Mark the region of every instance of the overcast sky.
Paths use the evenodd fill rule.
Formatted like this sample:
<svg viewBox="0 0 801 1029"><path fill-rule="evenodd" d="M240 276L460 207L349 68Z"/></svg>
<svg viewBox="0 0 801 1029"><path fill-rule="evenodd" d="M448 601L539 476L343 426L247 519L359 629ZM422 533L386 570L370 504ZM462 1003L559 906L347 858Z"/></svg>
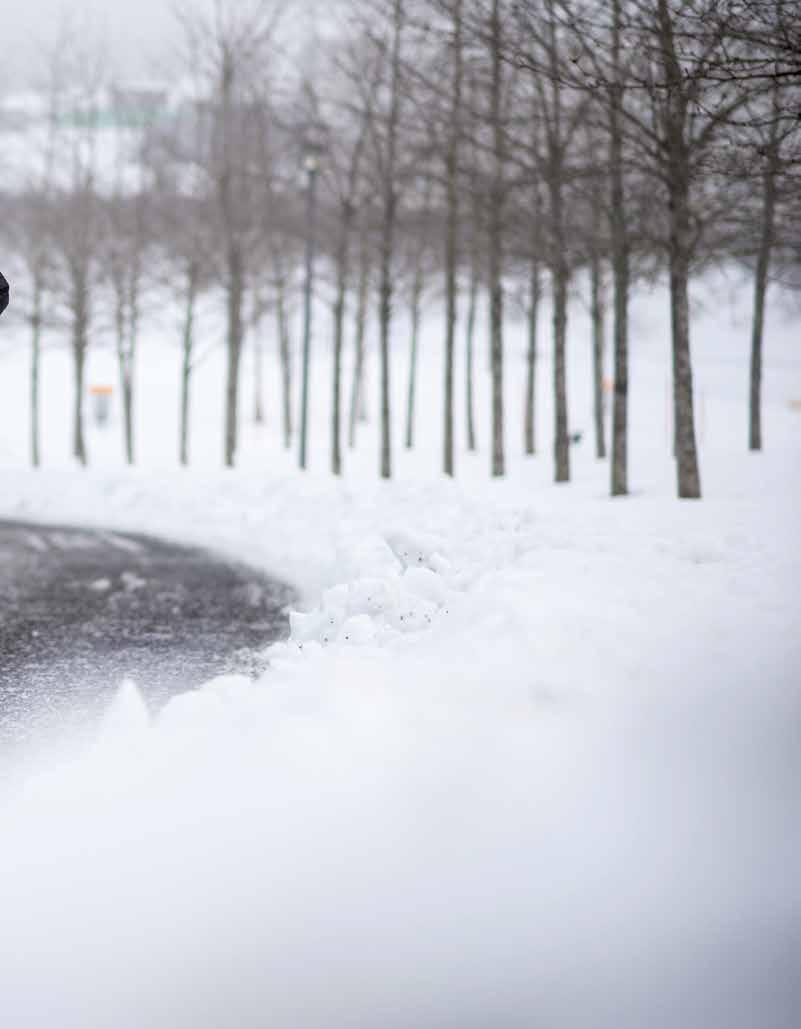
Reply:
<svg viewBox="0 0 801 1029"><path fill-rule="evenodd" d="M104 39L108 39L116 76L121 78L134 76L164 78L174 69L174 47L178 38L172 0L40 0L0 0L3 10L3 59L0 63L0 88L18 88L29 83L38 69L36 41L52 41L65 13L80 21L85 17L101 31ZM312 20L326 20L325 12L334 9L337 0L326 0L321 4L313 0L294 0L285 7L282 26L303 38L310 34ZM189 0L201 9L212 0Z"/></svg>
<svg viewBox="0 0 801 1029"><path fill-rule="evenodd" d="M147 75L152 68L153 61L168 51L170 38L175 34L171 0L70 0L19 0L13 4L9 1L7 14L4 1L3 34L12 45L7 49L4 43L4 63L10 58L11 68L6 70L5 77L20 80L31 67L31 59L37 39L52 39L65 10L74 16L86 12L109 40L113 56L121 75Z"/></svg>

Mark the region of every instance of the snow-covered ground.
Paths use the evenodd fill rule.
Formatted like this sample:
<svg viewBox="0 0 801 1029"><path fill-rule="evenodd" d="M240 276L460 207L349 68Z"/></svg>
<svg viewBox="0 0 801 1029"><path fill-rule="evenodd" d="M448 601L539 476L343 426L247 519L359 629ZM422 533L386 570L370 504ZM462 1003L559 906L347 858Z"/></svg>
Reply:
<svg viewBox="0 0 801 1029"><path fill-rule="evenodd" d="M215 354L198 371L190 471L175 468L177 355L165 324L145 343L140 372L140 467L123 470L118 426L90 434L93 467L80 473L68 461L70 387L66 354L53 349L45 358L45 469L26 470L25 352L4 341L0 380L1 516L135 529L191 540L252 562L294 583L303 601L262 682L227 679L175 699L155 717L127 685L88 746L55 748L7 786L0 800L0 995L10 1025L84 1029L261 1027L532 1026L598 1029L791 1029L801 1019L798 783L801 779L801 635L800 631L801 359L793 324L776 312L768 328L764 455L746 453L747 302L719 280L701 293L694 331L704 502L676 502L669 440L666 305L662 290L640 296L633 316L631 498L607 499L607 468L591 454L587 318L577 306L571 330L571 423L588 435L574 450L574 484L551 486L548 324L543 320L538 458L520 456L523 325L508 334L509 476L503 483L487 478L487 392L480 395L481 454L460 454L457 482L439 478L441 358L437 319L429 318L423 350L418 452L399 455L396 481L378 483L375 432L366 426L341 483L326 474L328 400L315 408L311 473L301 477L278 443L278 397L272 363L267 428L246 424L239 469L220 471L221 363ZM96 354L89 380L113 374L107 355ZM324 356L315 365L316 394L322 397L329 367Z"/></svg>

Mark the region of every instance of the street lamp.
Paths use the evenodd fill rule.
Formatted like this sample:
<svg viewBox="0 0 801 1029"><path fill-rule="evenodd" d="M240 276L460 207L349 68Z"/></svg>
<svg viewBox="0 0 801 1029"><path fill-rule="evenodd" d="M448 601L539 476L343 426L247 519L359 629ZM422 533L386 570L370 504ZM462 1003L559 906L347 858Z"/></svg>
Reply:
<svg viewBox="0 0 801 1029"><path fill-rule="evenodd" d="M300 442L300 469L307 469L309 401L310 354L315 249L316 239L316 191L319 168L324 150L322 132L319 125L315 125L307 132L304 150L303 166L306 173L307 207L304 303L303 353L302 362L302 388Z"/></svg>

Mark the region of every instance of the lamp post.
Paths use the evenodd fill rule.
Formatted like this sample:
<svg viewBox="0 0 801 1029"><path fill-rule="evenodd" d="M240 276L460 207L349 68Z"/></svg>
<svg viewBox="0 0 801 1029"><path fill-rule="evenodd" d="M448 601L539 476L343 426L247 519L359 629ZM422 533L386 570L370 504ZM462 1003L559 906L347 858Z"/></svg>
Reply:
<svg viewBox="0 0 801 1029"><path fill-rule="evenodd" d="M304 164L307 178L306 237L303 344L302 367L302 387L299 464L301 469L307 469L308 448L309 388L313 285L316 236L316 190L322 147L318 136L314 135L307 140Z"/></svg>

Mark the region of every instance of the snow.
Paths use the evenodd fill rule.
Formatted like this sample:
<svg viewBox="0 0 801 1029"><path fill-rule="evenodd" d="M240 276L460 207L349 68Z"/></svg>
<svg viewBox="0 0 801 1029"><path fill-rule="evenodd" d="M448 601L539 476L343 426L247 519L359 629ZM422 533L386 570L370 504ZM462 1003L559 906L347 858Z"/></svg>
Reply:
<svg viewBox="0 0 801 1029"><path fill-rule="evenodd" d="M489 481L485 437L478 457L461 454L455 483L438 477L440 356L437 318L429 318L421 376L421 453L399 455L397 480L378 483L374 430L366 428L341 483L325 474L327 407L315 408L311 473L301 477L268 430L246 425L239 469L218 471L220 367L214 354L198 373L193 469L174 467L176 352L153 335L141 364L141 466L123 470L117 435L91 430L92 468L80 473L68 464L66 355L51 349L45 360L45 469L25 469L25 352L5 351L0 391L4 456L0 516L161 534L205 545L284 577L300 592L289 639L270 648L270 668L259 682L230 675L149 712L133 683L125 683L88 746L55 748L13 777L0 796L0 994L8 1023L26 1029L289 1027L531 1026L614 1029L783 1029L798 1024L801 890L798 885L801 677L799 500L801 359L789 325L776 314L769 331L764 455L745 452L747 305L708 283L695 332L704 501L676 502L665 403L664 294L641 297L634 315L632 498L608 500L606 466L594 461L589 438L573 451L575 483L552 487L546 399L539 419L543 455L526 462L511 435L508 480ZM587 319L577 308L572 324L572 427L590 426ZM508 403L520 406L523 327L511 330ZM315 367L315 390L328 380L325 357ZM540 383L544 397L551 367L543 352Z"/></svg>

